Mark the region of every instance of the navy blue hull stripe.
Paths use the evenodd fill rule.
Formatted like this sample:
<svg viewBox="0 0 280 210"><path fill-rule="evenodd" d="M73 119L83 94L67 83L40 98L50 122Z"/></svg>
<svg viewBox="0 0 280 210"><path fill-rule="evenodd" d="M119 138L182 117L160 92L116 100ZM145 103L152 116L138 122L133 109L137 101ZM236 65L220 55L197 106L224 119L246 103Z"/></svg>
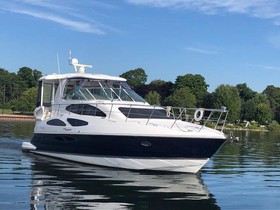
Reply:
<svg viewBox="0 0 280 210"><path fill-rule="evenodd" d="M209 158L213 156L226 140L224 139L209 139L185 138L153 137L131 136L121 136L87 135L76 135L54 134L34 134L31 143L36 146L38 151L55 152L81 155L80 154L92 156L128 157L137 158L147 158L151 157L158 158Z"/></svg>

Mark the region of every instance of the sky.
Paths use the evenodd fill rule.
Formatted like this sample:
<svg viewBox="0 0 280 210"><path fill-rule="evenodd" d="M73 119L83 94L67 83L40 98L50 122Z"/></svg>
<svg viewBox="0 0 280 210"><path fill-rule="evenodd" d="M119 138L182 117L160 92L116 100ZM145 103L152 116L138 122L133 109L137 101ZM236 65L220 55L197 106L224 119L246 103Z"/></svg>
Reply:
<svg viewBox="0 0 280 210"><path fill-rule="evenodd" d="M148 83L156 79L174 82L179 75L192 74L201 74L209 86L208 91L212 93L220 84L233 85L244 83L254 91L261 92L269 85L279 87L280 69L280 0L78 0L0 0L0 44L1 48L0 57L0 67L12 72L16 72L22 67L26 66L40 71L44 74L73 72L73 68L68 63L70 49L73 57L78 58L80 63L93 65L93 69L88 69L87 73L101 73L117 76L127 71L142 67L148 76Z"/></svg>

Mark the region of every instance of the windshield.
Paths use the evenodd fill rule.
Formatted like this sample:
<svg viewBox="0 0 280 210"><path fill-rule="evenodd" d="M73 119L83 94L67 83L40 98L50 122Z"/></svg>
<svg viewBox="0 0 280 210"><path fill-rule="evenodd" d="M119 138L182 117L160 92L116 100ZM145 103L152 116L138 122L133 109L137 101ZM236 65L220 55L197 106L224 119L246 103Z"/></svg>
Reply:
<svg viewBox="0 0 280 210"><path fill-rule="evenodd" d="M114 101L112 100L122 101L126 101L145 102L145 100L130 88L126 82L120 81L99 80L75 78L76 79L68 79L65 86L64 91L63 98L66 100L107 100Z"/></svg>

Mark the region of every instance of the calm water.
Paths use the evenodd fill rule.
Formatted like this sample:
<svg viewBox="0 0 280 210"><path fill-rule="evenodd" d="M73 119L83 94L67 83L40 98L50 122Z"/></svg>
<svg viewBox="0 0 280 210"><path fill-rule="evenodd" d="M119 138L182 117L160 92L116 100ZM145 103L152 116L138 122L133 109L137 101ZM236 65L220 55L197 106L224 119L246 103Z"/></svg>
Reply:
<svg viewBox="0 0 280 210"><path fill-rule="evenodd" d="M0 209L89 209L127 209L136 210L153 209L157 210L170 209L197 209L201 210L236 209L250 209L254 210L261 209L280 209L280 134L264 132L235 132L241 139L239 143L233 143L227 142L224 146L199 174L195 175L190 174L172 173L140 172L97 167L64 161L21 152L21 143L32 138L33 123L22 123L0 122Z"/></svg>

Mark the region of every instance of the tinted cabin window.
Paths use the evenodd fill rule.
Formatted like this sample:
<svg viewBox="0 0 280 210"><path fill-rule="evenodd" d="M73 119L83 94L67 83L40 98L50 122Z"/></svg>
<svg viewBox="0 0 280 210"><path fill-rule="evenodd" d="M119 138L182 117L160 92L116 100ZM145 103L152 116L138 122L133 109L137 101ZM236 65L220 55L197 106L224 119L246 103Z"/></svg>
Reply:
<svg viewBox="0 0 280 210"><path fill-rule="evenodd" d="M67 118L67 121L73 126L84 126L88 125L88 122L83 120L76 119L72 118Z"/></svg>
<svg viewBox="0 0 280 210"><path fill-rule="evenodd" d="M51 119L53 120L49 120L47 123L48 125L57 126L66 126L66 124L62 121L58 119Z"/></svg>
<svg viewBox="0 0 280 210"><path fill-rule="evenodd" d="M53 99L53 83L43 83L43 105L47 107L50 107L51 106L51 102Z"/></svg>
<svg viewBox="0 0 280 210"><path fill-rule="evenodd" d="M174 119L172 118L167 116L166 111L163 109L150 109L136 108L120 107L119 109L126 117L131 118L143 118L160 119Z"/></svg>
<svg viewBox="0 0 280 210"><path fill-rule="evenodd" d="M66 107L66 109L67 111L78 114L83 115L98 116L102 117L106 117L106 114L96 107L92 106L88 104L72 104Z"/></svg>

